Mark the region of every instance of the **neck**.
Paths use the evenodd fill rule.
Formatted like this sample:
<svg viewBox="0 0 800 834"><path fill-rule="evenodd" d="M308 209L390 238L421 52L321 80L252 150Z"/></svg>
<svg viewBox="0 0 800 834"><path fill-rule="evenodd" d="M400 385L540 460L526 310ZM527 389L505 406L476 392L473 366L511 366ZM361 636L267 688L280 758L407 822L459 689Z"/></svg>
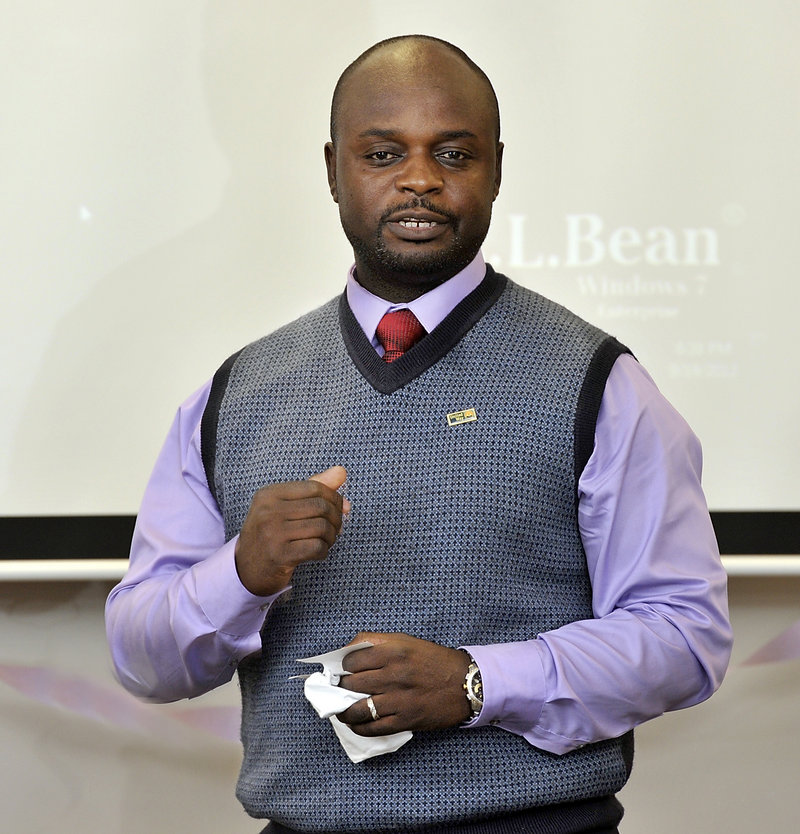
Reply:
<svg viewBox="0 0 800 834"><path fill-rule="evenodd" d="M455 272L433 275L386 273L378 274L356 262L355 276L359 284L373 294L393 303L409 302L434 289L454 276Z"/></svg>

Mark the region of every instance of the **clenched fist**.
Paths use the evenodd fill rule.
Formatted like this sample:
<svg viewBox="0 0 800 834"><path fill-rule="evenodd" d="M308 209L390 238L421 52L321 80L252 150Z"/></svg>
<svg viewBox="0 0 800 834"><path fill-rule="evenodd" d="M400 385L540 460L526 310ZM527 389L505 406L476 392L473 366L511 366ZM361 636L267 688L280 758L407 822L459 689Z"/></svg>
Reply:
<svg viewBox="0 0 800 834"><path fill-rule="evenodd" d="M304 481L280 483L263 487L254 495L235 548L235 562L241 582L253 594L267 596L283 590L290 584L295 567L305 562L324 560L341 530L344 516L349 512L350 504L337 490L345 483L347 473L343 467L335 466Z"/></svg>

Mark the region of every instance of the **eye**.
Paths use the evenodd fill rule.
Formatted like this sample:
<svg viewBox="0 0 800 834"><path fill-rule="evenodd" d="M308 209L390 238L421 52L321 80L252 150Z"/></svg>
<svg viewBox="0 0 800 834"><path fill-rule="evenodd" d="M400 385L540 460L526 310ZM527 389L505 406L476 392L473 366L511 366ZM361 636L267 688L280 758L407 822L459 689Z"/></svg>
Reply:
<svg viewBox="0 0 800 834"><path fill-rule="evenodd" d="M379 163L388 163L399 157L397 154L387 150L375 150L366 155L366 159Z"/></svg>
<svg viewBox="0 0 800 834"><path fill-rule="evenodd" d="M463 151L455 149L448 149L438 152L436 157L446 164L458 164L467 162L470 158L468 154Z"/></svg>

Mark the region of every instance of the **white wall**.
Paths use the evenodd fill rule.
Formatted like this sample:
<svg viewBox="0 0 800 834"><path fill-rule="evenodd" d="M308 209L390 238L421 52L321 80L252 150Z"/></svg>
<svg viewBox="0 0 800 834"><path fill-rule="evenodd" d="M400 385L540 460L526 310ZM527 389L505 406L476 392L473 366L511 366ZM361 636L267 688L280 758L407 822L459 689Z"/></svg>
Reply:
<svg viewBox="0 0 800 834"><path fill-rule="evenodd" d="M722 689L704 705L662 717L639 729L634 773L621 797L628 811L621 830L624 834L744 834L793 831L796 825L798 764L800 661L750 667L738 666L744 658L800 617L800 578L743 579L732 579L730 592L736 642L732 666ZM171 831L199 834L256 834L261 826L246 816L233 796L239 761L239 746L165 720L158 734L143 734L41 704L0 682L0 803L3 831L24 834L58 831L79 834L152 834ZM0 631L3 635L1 662L40 665L112 686L104 639L102 608L108 583L45 583L0 584ZM192 707L237 705L238 688L231 684L188 705ZM151 707L160 717L183 705Z"/></svg>

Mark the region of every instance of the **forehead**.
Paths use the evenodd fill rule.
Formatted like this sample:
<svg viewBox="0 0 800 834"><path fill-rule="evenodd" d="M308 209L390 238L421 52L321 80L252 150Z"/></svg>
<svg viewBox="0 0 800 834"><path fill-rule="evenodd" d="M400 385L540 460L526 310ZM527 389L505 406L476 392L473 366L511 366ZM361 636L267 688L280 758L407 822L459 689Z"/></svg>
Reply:
<svg viewBox="0 0 800 834"><path fill-rule="evenodd" d="M467 130L478 133L494 132L494 121L490 91L485 81L455 53L435 44L419 44L412 42L378 51L354 69L342 87L338 107L338 123L340 131L349 132L370 129L396 128L413 124L424 125L435 131Z"/></svg>

